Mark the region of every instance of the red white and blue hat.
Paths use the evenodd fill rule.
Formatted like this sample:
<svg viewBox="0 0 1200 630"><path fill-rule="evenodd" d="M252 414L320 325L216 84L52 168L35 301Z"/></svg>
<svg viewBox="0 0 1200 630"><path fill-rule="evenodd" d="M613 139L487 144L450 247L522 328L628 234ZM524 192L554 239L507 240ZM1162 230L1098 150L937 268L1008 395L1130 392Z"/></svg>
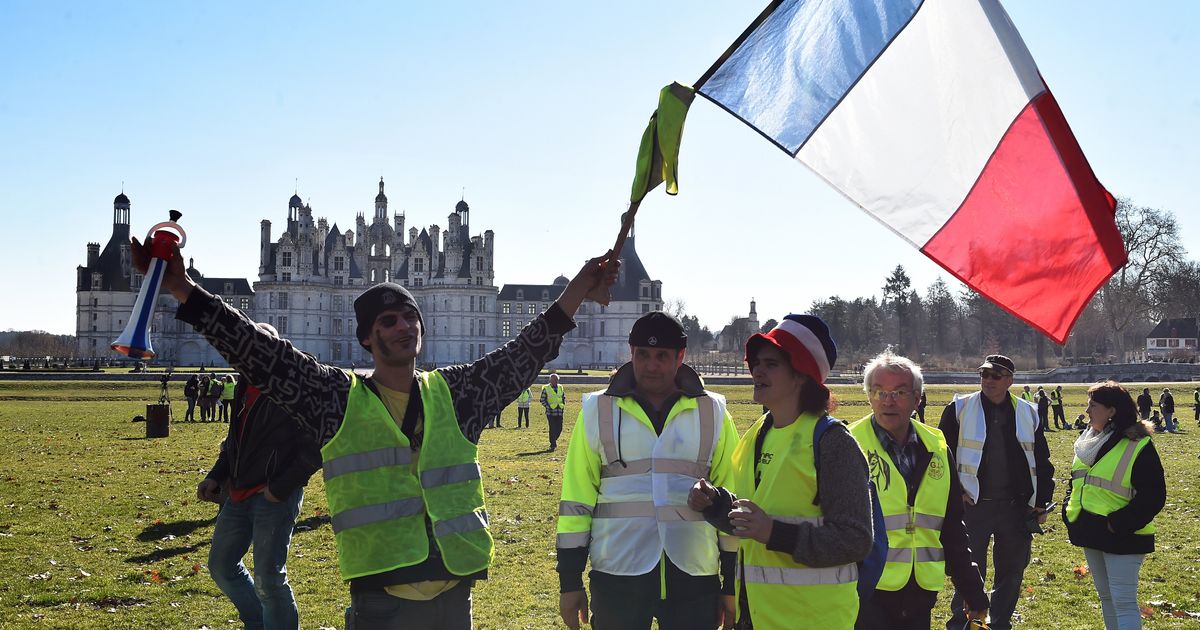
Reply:
<svg viewBox="0 0 1200 630"><path fill-rule="evenodd" d="M756 333L749 338L746 344L746 362L749 363L752 356L762 343L768 343L778 348L786 354L793 369L823 385L836 361L837 355L836 345L830 335L828 327L818 316L806 315L788 314L777 326L767 333Z"/></svg>

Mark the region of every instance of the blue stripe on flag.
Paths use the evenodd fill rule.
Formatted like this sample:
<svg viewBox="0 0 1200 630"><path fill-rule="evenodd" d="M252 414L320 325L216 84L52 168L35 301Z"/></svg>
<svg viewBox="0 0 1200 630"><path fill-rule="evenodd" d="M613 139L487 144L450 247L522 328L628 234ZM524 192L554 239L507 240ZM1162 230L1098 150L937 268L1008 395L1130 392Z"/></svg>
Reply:
<svg viewBox="0 0 1200 630"><path fill-rule="evenodd" d="M917 11L922 0L791 0L783 2L727 57L697 91L744 121L794 156L816 129Z"/></svg>

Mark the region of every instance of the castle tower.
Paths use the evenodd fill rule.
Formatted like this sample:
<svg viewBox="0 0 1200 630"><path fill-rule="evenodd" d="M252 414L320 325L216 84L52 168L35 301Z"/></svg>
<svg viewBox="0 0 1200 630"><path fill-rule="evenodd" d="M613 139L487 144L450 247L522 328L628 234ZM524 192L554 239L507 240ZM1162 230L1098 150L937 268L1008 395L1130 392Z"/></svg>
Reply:
<svg viewBox="0 0 1200 630"><path fill-rule="evenodd" d="M382 175L379 184L379 191L375 199L375 213L373 223L381 222L386 223L387 219L387 198L384 192L384 181Z"/></svg>

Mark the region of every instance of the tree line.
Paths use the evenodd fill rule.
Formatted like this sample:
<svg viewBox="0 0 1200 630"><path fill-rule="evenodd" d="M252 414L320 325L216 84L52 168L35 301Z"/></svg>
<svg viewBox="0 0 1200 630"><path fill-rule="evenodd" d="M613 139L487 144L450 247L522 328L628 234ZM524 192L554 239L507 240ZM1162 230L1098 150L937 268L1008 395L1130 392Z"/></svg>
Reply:
<svg viewBox="0 0 1200 630"><path fill-rule="evenodd" d="M883 281L880 296L852 297L832 296L814 301L808 311L826 320L839 346L839 363L847 366L867 360L888 345L932 368L965 368L989 353L1004 353L1014 358L1022 369L1051 367L1063 364L1123 361L1128 351L1144 348L1146 335L1161 319L1195 317L1200 313L1200 264L1188 258L1175 217L1170 211L1137 205L1127 198L1119 198L1115 217L1128 252L1128 262L1097 292L1080 317L1068 342L1061 347L1027 324L1019 320L963 284L954 289L940 277L922 290L914 286L906 270L899 264ZM691 342L694 329L700 338L711 339L712 333L691 316L683 321ZM773 319L762 326L765 331L774 325Z"/></svg>

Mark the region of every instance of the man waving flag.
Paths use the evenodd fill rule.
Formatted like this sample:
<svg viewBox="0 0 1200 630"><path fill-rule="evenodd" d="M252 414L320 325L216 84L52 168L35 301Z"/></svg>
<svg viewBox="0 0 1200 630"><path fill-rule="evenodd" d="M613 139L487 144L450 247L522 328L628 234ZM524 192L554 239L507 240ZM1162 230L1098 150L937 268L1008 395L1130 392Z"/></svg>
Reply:
<svg viewBox="0 0 1200 630"><path fill-rule="evenodd" d="M696 91L746 123L923 253L977 291L1061 343L1095 291L1127 260L1114 217L1115 200L1097 180L1025 45L998 0L776 0L756 20L696 84Z"/></svg>

